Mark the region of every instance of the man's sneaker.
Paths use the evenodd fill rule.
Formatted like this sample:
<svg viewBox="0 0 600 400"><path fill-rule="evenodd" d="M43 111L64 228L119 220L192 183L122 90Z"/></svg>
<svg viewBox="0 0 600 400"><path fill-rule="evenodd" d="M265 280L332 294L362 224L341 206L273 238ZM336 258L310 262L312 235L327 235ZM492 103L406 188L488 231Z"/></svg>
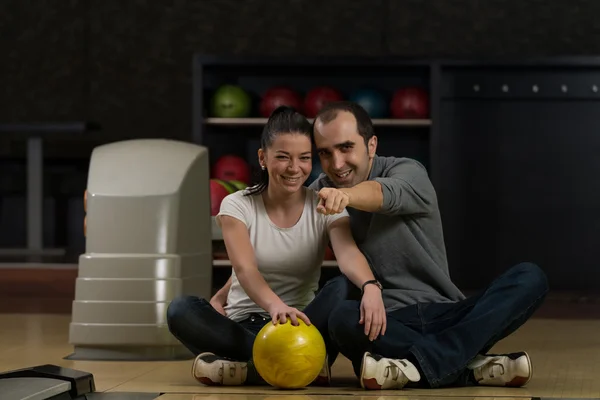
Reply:
<svg viewBox="0 0 600 400"><path fill-rule="evenodd" d="M318 386L329 386L331 381L331 370L329 366L328 360L328 356L326 356L324 364L319 374L312 383L311 385Z"/></svg>
<svg viewBox="0 0 600 400"><path fill-rule="evenodd" d="M363 356L361 371L360 382L363 389L381 390L384 389L401 389L409 382L416 382L420 381L420 374L415 366L409 361L405 359L395 359L385 358L378 355L367 352Z"/></svg>
<svg viewBox="0 0 600 400"><path fill-rule="evenodd" d="M477 356L469 365L469 369L473 370L474 377L479 385L494 386L519 387L526 385L531 380L533 372L531 361L529 355L525 352L518 352L507 354Z"/></svg>
<svg viewBox="0 0 600 400"><path fill-rule="evenodd" d="M206 352L197 356L193 364L192 371L193 377L201 383L212 386L219 385L230 386L241 385L246 381L247 373L247 362L242 362L232 361L222 357L219 357L212 353Z"/></svg>

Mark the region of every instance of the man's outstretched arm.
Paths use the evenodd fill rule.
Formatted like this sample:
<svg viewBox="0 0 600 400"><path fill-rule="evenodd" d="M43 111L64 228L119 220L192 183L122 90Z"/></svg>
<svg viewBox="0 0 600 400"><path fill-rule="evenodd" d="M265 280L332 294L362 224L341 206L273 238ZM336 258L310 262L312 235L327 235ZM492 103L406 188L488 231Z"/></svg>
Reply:
<svg viewBox="0 0 600 400"><path fill-rule="evenodd" d="M321 212L328 213L340 212L344 207L351 207L363 211L391 215L427 214L437 207L437 199L435 191L425 168L417 162L410 160L403 160L390 167L385 176L362 182L350 188L342 188L338 189L324 188L319 192L324 208Z"/></svg>

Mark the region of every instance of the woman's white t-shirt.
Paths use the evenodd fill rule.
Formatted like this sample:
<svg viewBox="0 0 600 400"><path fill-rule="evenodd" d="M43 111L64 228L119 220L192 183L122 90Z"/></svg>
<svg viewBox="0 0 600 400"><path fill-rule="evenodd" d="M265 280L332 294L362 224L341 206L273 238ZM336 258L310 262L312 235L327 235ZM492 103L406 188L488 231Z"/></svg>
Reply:
<svg viewBox="0 0 600 400"><path fill-rule="evenodd" d="M223 199L217 219L225 215L233 217L241 221L247 226L258 268L267 283L286 305L302 310L312 301L318 286L324 254L329 241L327 230L329 224L340 218L349 216L345 209L342 213L331 215L324 215L317 212L317 207L319 200L317 192L305 187L306 197L303 212L297 223L289 228L280 228L271 221L267 214L262 195L244 195L245 190L234 192ZM232 271L232 282L225 309L227 316L234 321L241 321L253 313L269 316L266 312L249 298L240 284L234 271Z"/></svg>

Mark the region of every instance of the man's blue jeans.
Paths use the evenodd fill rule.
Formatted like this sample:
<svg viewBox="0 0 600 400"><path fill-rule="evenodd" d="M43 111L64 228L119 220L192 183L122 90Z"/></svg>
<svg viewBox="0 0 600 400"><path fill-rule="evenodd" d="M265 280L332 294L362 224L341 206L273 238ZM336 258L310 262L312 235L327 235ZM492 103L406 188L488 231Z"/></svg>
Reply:
<svg viewBox="0 0 600 400"><path fill-rule="evenodd" d="M352 361L355 373L359 377L363 353L369 351L388 358L407 359L415 364L421 375L421 382L413 386L434 388L446 386L469 386L475 384L471 372L467 367L468 363L479 354L485 354L499 341L515 331L526 322L543 301L548 290L548 283L545 275L539 267L530 263L523 263L513 267L493 281L483 293L455 303L419 303L387 313L387 332L371 343L364 333L364 325L358 324L360 302L351 300L342 303L331 315L329 322L329 332L339 351Z"/></svg>

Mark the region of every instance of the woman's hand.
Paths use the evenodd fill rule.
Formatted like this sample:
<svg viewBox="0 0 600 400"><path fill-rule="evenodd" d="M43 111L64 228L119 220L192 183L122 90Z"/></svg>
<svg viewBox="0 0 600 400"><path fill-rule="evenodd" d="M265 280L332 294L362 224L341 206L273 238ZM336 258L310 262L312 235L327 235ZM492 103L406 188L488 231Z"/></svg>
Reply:
<svg viewBox="0 0 600 400"><path fill-rule="evenodd" d="M226 313L224 308L227 303L228 294L232 284L232 277L230 276L226 283L210 300L210 305L218 312L222 315L226 317Z"/></svg>
<svg viewBox="0 0 600 400"><path fill-rule="evenodd" d="M298 326L298 317L307 324L305 325L310 325L311 323L308 317L304 313L300 311L295 308L287 306L286 304L280 301L276 303L271 307L267 310L271 316L273 324L275 324L278 322L282 323L282 324L286 322L288 317L289 317L293 326Z"/></svg>
<svg viewBox="0 0 600 400"><path fill-rule="evenodd" d="M226 298L225 300L223 299L219 296L216 295L212 297L210 301L210 305L218 312L222 315L226 317L226 311L225 313L224 307L226 304Z"/></svg>

